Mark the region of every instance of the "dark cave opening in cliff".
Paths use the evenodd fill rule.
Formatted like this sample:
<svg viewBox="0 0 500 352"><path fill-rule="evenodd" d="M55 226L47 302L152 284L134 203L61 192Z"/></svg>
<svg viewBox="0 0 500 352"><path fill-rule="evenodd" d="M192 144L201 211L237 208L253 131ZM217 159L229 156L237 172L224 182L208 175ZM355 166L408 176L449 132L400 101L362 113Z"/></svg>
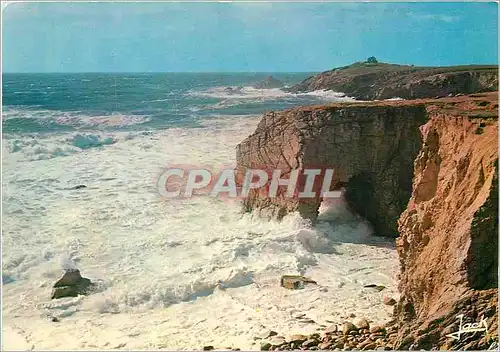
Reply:
<svg viewBox="0 0 500 352"><path fill-rule="evenodd" d="M381 235L382 231L378 225L379 221L373 214L377 214L375 210L376 205L372 175L368 172L361 172L361 173L351 176L344 185L343 197L350 211L366 220L372 225L375 235Z"/></svg>
<svg viewBox="0 0 500 352"><path fill-rule="evenodd" d="M360 173L349 178L348 182L346 183L345 188L344 196L347 203L350 209L357 214L370 221L368 208L370 207L373 202L373 187L370 175L367 173Z"/></svg>

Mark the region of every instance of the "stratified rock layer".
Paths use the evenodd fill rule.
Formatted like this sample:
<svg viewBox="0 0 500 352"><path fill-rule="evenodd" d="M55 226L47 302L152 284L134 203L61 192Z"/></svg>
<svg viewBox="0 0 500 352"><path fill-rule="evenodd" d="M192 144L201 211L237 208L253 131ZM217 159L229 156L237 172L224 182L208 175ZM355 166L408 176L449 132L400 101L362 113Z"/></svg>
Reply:
<svg viewBox="0 0 500 352"><path fill-rule="evenodd" d="M264 115L255 132L237 147L237 157L238 167L241 173L248 168L262 168L267 170L280 169L283 175L296 168L312 169L319 168L334 168L334 183L347 186L347 198L353 209L371 222L377 234L396 237L397 231L397 219L406 206L411 193L411 183L413 172L413 162L420 148L420 137L419 126L426 122L425 105L369 104L339 104L328 106L298 108L281 112L269 112ZM291 211L298 210L302 216L315 221L321 198L287 198L283 186L275 199L266 197L265 190L252 191L243 203L248 211L258 209L261 213L282 217ZM318 176L314 189L318 195L323 179ZM303 190L304 180L300 178L297 189Z"/></svg>

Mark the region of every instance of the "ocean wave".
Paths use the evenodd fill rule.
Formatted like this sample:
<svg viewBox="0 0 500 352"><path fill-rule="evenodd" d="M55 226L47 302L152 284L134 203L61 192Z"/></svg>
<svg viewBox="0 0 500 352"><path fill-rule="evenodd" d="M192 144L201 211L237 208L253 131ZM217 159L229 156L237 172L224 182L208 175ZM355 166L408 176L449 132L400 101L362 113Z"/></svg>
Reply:
<svg viewBox="0 0 500 352"><path fill-rule="evenodd" d="M42 137L37 135L32 135L15 138L8 138L3 140L4 150L8 154L19 154L21 160L33 161L50 159L61 156L67 156L89 149L102 147L116 143L118 140L116 136L107 136L100 134L67 134L62 135Z"/></svg>
<svg viewBox="0 0 500 352"><path fill-rule="evenodd" d="M204 278L202 277L194 278L189 282L178 284L183 279L174 277L160 281L155 281L143 286L132 287L128 284L126 288L120 285L114 286L112 291L104 292L85 303L84 309L97 311L100 313L115 313L131 311L138 309L147 309L164 308L177 303L193 301L199 298L206 297L212 294L218 289L237 288L253 284L253 273L246 268L238 268L240 269L222 270L218 273L220 278Z"/></svg>
<svg viewBox="0 0 500 352"><path fill-rule="evenodd" d="M79 126L86 127L95 127L99 126L110 127L124 127L133 125L142 124L151 121L150 117L138 115L134 115L112 114L114 115L92 116L79 115L67 116L61 116L56 118L55 120L58 124L63 125L69 125L77 127Z"/></svg>
<svg viewBox="0 0 500 352"><path fill-rule="evenodd" d="M285 98L291 98L312 97L320 99L339 101L356 101L356 100L345 95L344 93L326 90L320 90L303 93L293 93L284 91L278 88L266 89L262 89L246 86L239 87L237 86L228 86L224 87L215 87L203 90L192 90L187 93L188 96L203 97L221 99L225 100L214 105L215 108L219 103L221 107L227 107L228 100L250 100L260 99L257 101L275 100Z"/></svg>
<svg viewBox="0 0 500 352"><path fill-rule="evenodd" d="M241 87L233 86L229 86L225 87L214 87L203 90L196 91L196 90L188 92L187 95L198 97L204 97L222 99L253 99L260 98L264 100L270 100L287 97L294 97L293 93L286 92L278 88L266 89L262 89L246 86Z"/></svg>
<svg viewBox="0 0 500 352"><path fill-rule="evenodd" d="M223 99L250 99L259 98L274 99L283 97L290 96L291 93L284 92L280 89L259 89L251 87L245 86L241 87L233 86L227 86L225 87L215 87L199 91L193 90L188 92L187 95L191 96L200 97L205 97Z"/></svg>
<svg viewBox="0 0 500 352"><path fill-rule="evenodd" d="M113 144L116 142L112 137L102 138L101 136L93 135L83 135L77 134L70 139L72 145L78 148L83 149L88 149L96 147L100 147L106 145Z"/></svg>

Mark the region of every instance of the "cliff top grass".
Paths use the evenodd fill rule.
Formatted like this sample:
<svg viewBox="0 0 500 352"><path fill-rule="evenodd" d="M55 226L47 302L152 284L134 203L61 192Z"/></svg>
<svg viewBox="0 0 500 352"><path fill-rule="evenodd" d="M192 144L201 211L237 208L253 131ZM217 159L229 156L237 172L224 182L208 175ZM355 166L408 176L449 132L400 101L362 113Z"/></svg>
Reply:
<svg viewBox="0 0 500 352"><path fill-rule="evenodd" d="M437 67L433 66L424 66L404 65L380 62L372 63L374 62L356 62L350 65L336 68L326 71L330 73L336 71L340 71L344 74L355 75L384 72L406 72L404 73L424 71L429 74L431 70L433 74L441 73L447 73L469 71L498 71L498 65L470 65L448 66Z"/></svg>

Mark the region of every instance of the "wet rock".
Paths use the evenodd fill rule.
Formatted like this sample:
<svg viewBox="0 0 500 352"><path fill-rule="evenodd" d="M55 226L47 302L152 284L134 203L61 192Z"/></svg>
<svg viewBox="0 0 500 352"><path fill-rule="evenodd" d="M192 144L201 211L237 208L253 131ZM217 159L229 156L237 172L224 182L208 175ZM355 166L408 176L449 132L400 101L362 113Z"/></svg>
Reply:
<svg viewBox="0 0 500 352"><path fill-rule="evenodd" d="M371 288L377 291L381 291L385 289L386 287L382 285L370 284L368 285L363 286L366 288Z"/></svg>
<svg viewBox="0 0 500 352"><path fill-rule="evenodd" d="M214 347L210 345L209 346L205 346L203 347L203 351L207 351L214 350Z"/></svg>
<svg viewBox="0 0 500 352"><path fill-rule="evenodd" d="M332 342L328 341L327 342L323 342L317 346L321 350L325 350L330 349L331 345L332 347Z"/></svg>
<svg viewBox="0 0 500 352"><path fill-rule="evenodd" d="M307 336L299 334L296 334L291 336L288 341L297 345L297 344L299 345L306 341L308 338Z"/></svg>
<svg viewBox="0 0 500 352"><path fill-rule="evenodd" d="M395 299L391 297L387 296L386 295L383 299L383 303L386 305L391 306L395 305L397 303Z"/></svg>
<svg viewBox="0 0 500 352"><path fill-rule="evenodd" d="M289 289L302 289L307 284L317 284L315 281L309 278L303 276L295 275L283 275L281 278L280 283L281 287L283 287Z"/></svg>
<svg viewBox="0 0 500 352"><path fill-rule="evenodd" d="M335 324L333 324L329 326L323 331L327 334L332 334L338 331L338 326Z"/></svg>
<svg viewBox="0 0 500 352"><path fill-rule="evenodd" d="M270 337L278 335L278 333L274 331L270 330L268 330L257 336L257 338L261 339L265 339Z"/></svg>
<svg viewBox="0 0 500 352"><path fill-rule="evenodd" d="M14 282L15 280L12 276L8 275L6 275L2 274L2 284L8 284Z"/></svg>
<svg viewBox="0 0 500 352"><path fill-rule="evenodd" d="M369 340L365 340L365 341L357 345L359 346L356 346L360 349L365 350L371 350L375 349L376 345L375 343Z"/></svg>
<svg viewBox="0 0 500 352"><path fill-rule="evenodd" d="M409 346L413 344L414 340L414 337L411 335L407 335L407 336L403 338L399 345L399 348L402 349L409 349Z"/></svg>
<svg viewBox="0 0 500 352"><path fill-rule="evenodd" d="M317 346L319 342L318 340L314 339L308 339L302 343L302 347L307 348L309 348L313 346Z"/></svg>
<svg viewBox="0 0 500 352"><path fill-rule="evenodd" d="M306 324L313 324L316 322L312 319L301 319L300 322Z"/></svg>
<svg viewBox="0 0 500 352"><path fill-rule="evenodd" d="M282 87L284 86L284 83L281 81L271 76L270 76L265 79L265 80L254 85L254 88L261 89L281 88Z"/></svg>
<svg viewBox="0 0 500 352"><path fill-rule="evenodd" d="M77 185L73 187L69 188L72 190L76 190L80 189L87 188L87 186L82 184L83 185Z"/></svg>
<svg viewBox="0 0 500 352"><path fill-rule="evenodd" d="M263 342L262 344L261 342L260 350L263 351L269 351L272 345L271 343L267 342Z"/></svg>
<svg viewBox="0 0 500 352"><path fill-rule="evenodd" d="M362 319L357 320L356 324L355 324L358 329L360 330L365 329L369 329L370 327L368 321L366 319L362 318Z"/></svg>
<svg viewBox="0 0 500 352"><path fill-rule="evenodd" d="M334 345L334 349L343 349L344 347L344 342L340 341L339 341Z"/></svg>
<svg viewBox="0 0 500 352"><path fill-rule="evenodd" d="M83 278L80 273L76 268L71 270L67 270L61 279L56 282L53 287L52 295L51 299L57 299L65 297L76 297L79 295L85 295L89 294L91 289L93 285L91 281L87 278Z"/></svg>
<svg viewBox="0 0 500 352"><path fill-rule="evenodd" d="M53 288L51 299L57 299L67 297L76 297L78 296L78 292L76 288L72 286L69 286L65 287Z"/></svg>
<svg viewBox="0 0 500 352"><path fill-rule="evenodd" d="M345 322L343 325L342 329L343 335L348 335L350 332L355 331L357 332L357 327L353 324L349 322Z"/></svg>
<svg viewBox="0 0 500 352"><path fill-rule="evenodd" d="M275 336L268 340L268 342L273 346L280 346L286 343L285 339L283 337L279 337Z"/></svg>
<svg viewBox="0 0 500 352"><path fill-rule="evenodd" d="M370 328L370 333L374 334L377 333L384 332L384 328L380 326L377 325Z"/></svg>

